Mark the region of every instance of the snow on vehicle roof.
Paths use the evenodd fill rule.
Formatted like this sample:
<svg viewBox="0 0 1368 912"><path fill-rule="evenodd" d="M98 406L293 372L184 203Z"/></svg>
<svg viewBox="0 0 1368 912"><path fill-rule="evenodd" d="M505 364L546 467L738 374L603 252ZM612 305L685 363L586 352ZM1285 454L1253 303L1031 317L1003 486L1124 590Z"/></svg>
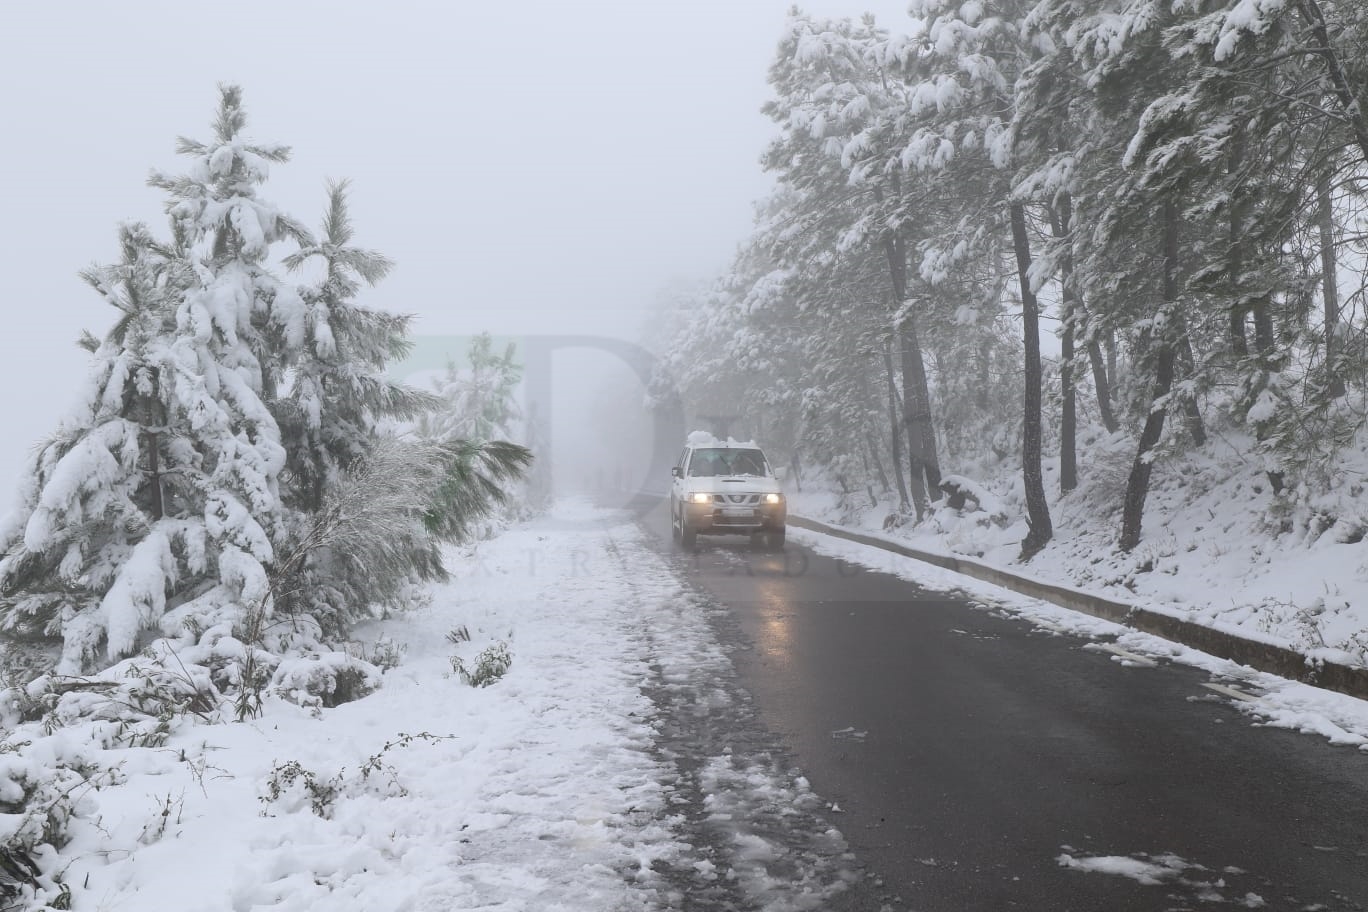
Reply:
<svg viewBox="0 0 1368 912"><path fill-rule="evenodd" d="M729 436L725 441L718 438L711 433L706 431L697 430L689 433L685 445L692 447L739 447L760 449L758 445L754 440L744 441L738 441Z"/></svg>

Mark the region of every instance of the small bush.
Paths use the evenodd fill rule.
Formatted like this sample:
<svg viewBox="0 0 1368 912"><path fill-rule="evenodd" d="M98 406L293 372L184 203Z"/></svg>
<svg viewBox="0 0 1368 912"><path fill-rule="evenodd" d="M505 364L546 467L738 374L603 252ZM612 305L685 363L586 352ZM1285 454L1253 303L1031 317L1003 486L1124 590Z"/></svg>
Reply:
<svg viewBox="0 0 1368 912"><path fill-rule="evenodd" d="M6 816L4 831L0 836L0 852L23 856L44 843L59 848L67 844L69 824L77 815L83 798L92 791L122 782L124 778L119 766L102 767L81 753L58 758L54 764L50 757L30 755L30 744L5 742L0 770L0 813Z"/></svg>
<svg viewBox="0 0 1368 912"><path fill-rule="evenodd" d="M383 672L396 668L402 663L407 647L386 636L381 636L372 646L367 660Z"/></svg>
<svg viewBox="0 0 1368 912"><path fill-rule="evenodd" d="M236 718L240 722L260 717L264 709L264 692L271 679L274 670L271 664L259 660L260 650L248 647L237 673L238 685L233 701Z"/></svg>
<svg viewBox="0 0 1368 912"><path fill-rule="evenodd" d="M402 733L393 741L385 743L379 751L362 764L359 770L361 783L369 782L372 775L384 774L392 787L394 794L406 795L407 791L399 784L396 772L389 764L384 763L382 759L387 752L396 747L406 748L415 741L430 743L454 739L455 735L433 735L427 732L419 733Z"/></svg>
<svg viewBox="0 0 1368 912"><path fill-rule="evenodd" d="M183 811L184 795L183 792L178 798L169 794L163 799L157 799L156 814L145 826L138 839L139 844L149 845L158 841L165 836L168 826L174 822L177 826L181 823Z"/></svg>
<svg viewBox="0 0 1368 912"><path fill-rule="evenodd" d="M275 763L259 800L269 808L262 815L268 814L270 805L281 804L287 812L297 810L307 805L314 814L325 819L330 819L340 799L363 793L379 794L388 797L400 797L408 794L399 781L397 771L383 759L386 753L395 748L406 748L416 741L431 743L453 739L455 735L437 735L423 733L402 733L392 741L387 742L360 766L356 774L349 776L342 770L326 779L295 760Z"/></svg>
<svg viewBox="0 0 1368 912"><path fill-rule="evenodd" d="M265 792L261 797L262 802L269 805L284 801L290 811L306 801L312 813L325 819L331 818L339 793L342 782L341 773L327 780L322 780L312 771L305 768L295 759L274 765L267 780Z"/></svg>
<svg viewBox="0 0 1368 912"><path fill-rule="evenodd" d="M379 689L383 684L381 670L370 663L339 652L328 652L322 654L281 661L275 672L272 683L272 690L283 698L300 705L316 708L330 708L359 699Z"/></svg>
<svg viewBox="0 0 1368 912"><path fill-rule="evenodd" d="M511 665L511 655L506 643L500 642L487 648L476 657L473 670L466 668L464 662L457 656L450 657L453 670L464 683L476 687L487 687L503 677Z"/></svg>

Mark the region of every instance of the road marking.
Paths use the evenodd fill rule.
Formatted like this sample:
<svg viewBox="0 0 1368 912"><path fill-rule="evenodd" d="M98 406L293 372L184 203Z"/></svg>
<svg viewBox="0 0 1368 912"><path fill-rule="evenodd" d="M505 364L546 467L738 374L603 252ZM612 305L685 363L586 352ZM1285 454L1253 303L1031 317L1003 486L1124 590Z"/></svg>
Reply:
<svg viewBox="0 0 1368 912"><path fill-rule="evenodd" d="M1104 643L1099 643L1095 646L1126 660L1148 667L1157 667L1158 663L1154 660L1125 650L1112 644Z"/></svg>
<svg viewBox="0 0 1368 912"><path fill-rule="evenodd" d="M1237 699L1248 702L1259 702L1259 698L1236 688L1221 684L1215 683L1203 682L1202 686L1221 694Z"/></svg>

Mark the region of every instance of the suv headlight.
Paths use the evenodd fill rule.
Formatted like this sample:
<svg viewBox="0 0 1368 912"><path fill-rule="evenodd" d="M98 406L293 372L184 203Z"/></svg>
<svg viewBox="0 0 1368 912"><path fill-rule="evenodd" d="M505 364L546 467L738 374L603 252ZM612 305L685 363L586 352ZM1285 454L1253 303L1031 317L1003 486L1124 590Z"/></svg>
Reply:
<svg viewBox="0 0 1368 912"><path fill-rule="evenodd" d="M764 496L764 502L768 504L778 504L783 502L783 495L776 493L769 493Z"/></svg>
<svg viewBox="0 0 1368 912"><path fill-rule="evenodd" d="M691 494L690 500L694 503L711 503L713 498L711 494L699 492Z"/></svg>

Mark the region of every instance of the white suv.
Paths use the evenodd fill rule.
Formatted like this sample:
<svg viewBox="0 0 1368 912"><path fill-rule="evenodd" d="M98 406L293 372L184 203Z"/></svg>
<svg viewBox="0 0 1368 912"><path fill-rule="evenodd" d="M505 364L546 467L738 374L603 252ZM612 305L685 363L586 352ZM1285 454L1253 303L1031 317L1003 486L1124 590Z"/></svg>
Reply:
<svg viewBox="0 0 1368 912"><path fill-rule="evenodd" d="M725 442L695 431L672 470L673 480L670 496L672 534L686 549L695 547L697 535L750 535L754 544L781 551L785 541L786 503L778 481L761 449L752 443Z"/></svg>

